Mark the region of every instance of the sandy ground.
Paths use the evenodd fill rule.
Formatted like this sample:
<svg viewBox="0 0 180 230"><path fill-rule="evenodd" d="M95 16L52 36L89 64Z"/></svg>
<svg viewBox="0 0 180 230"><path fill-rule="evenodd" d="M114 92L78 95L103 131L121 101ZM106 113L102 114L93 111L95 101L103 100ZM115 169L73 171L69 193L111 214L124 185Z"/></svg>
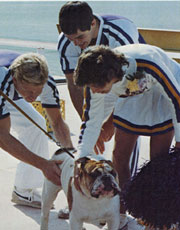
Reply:
<svg viewBox="0 0 180 230"><path fill-rule="evenodd" d="M18 161L0 148L0 180L1 184L0 195L0 205L1 209L0 214L0 230L25 230L36 230L40 229L40 210L23 206L14 205L11 201L11 195L13 187L16 168ZM73 107L70 100L67 89L66 84L58 87L62 99L65 99L66 113L66 121L70 127L72 139L75 147L77 143L79 132L80 120ZM61 220L57 218L57 214L59 209L66 206L66 198L62 192L60 192L55 202L55 209L50 211L49 230L57 230L59 229L64 230L68 230L68 220ZM143 137L141 141L141 146L140 165L148 158L149 138ZM112 142L106 145L107 149L105 153L105 158L111 159ZM49 141L49 145L50 153L53 154L58 147L51 141ZM99 228L97 228L91 225L86 225L87 230L95 230Z"/></svg>

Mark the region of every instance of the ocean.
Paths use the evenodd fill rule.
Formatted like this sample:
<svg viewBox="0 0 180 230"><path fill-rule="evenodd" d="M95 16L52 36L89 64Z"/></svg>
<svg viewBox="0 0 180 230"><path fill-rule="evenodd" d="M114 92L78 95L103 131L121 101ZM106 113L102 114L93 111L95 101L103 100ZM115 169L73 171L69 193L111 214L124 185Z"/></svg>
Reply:
<svg viewBox="0 0 180 230"><path fill-rule="evenodd" d="M44 49L40 49L41 53L45 55L48 61L50 72L53 75L63 75L60 66L58 58L58 54L56 50L56 46L58 37L58 32L56 26L58 19L59 10L66 1L4 1L0 1L0 49L9 49L18 51L22 53L27 52L38 52L38 47L43 48L38 42L47 42L51 44L53 48ZM102 14L117 14L128 18L134 22L138 27L147 28L154 28L165 29L180 30L180 1L87 1L95 13ZM28 42L33 42L33 44L37 44L37 46L30 45L28 48ZM2 42L5 39L7 43Z"/></svg>

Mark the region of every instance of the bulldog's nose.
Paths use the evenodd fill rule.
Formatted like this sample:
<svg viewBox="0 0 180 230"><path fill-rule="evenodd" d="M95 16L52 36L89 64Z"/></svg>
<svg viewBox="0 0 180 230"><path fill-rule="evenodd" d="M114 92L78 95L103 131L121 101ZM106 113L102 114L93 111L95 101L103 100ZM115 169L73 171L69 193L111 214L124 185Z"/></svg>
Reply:
<svg viewBox="0 0 180 230"><path fill-rule="evenodd" d="M102 178L103 183L105 187L104 189L107 191L109 191L114 190L114 194L117 195L115 194L120 193L121 189L120 189L118 184L113 180L111 175L104 175Z"/></svg>
<svg viewBox="0 0 180 230"><path fill-rule="evenodd" d="M112 189L112 181L110 176L108 175L104 175L102 178L103 183L105 187L106 192L107 191L111 191Z"/></svg>

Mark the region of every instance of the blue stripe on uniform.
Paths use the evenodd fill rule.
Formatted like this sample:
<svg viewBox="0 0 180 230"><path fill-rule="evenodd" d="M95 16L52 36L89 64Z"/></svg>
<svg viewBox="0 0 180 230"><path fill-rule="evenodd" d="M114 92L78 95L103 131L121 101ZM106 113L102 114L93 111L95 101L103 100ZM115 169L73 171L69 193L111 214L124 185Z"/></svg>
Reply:
<svg viewBox="0 0 180 230"><path fill-rule="evenodd" d="M71 72L70 67L69 61L68 60L65 54L66 52L67 47L69 46L70 42L65 36L66 35L63 35L58 44L58 50L59 50L61 43L65 40L67 40L65 43L61 52L61 57L60 61L62 68L63 72ZM65 61L65 67L64 65L63 61L64 63Z"/></svg>
<svg viewBox="0 0 180 230"><path fill-rule="evenodd" d="M82 119L83 121L81 125L81 129L79 130L81 130L78 143L79 145L82 141L82 139L84 132L84 131L86 128L86 123L89 119L90 102L91 98L90 89L89 87L85 87L84 92L84 102L85 100L84 106Z"/></svg>
<svg viewBox="0 0 180 230"><path fill-rule="evenodd" d="M54 78L53 79L50 75L47 83L48 85L52 90L53 92L53 97L54 97L57 104L55 105L53 105L42 103L42 106L45 108L60 108L59 93L57 89L56 84Z"/></svg>
<svg viewBox="0 0 180 230"><path fill-rule="evenodd" d="M166 121L159 124L153 125L154 126L142 125L137 125L130 122L118 116L114 115L113 118L113 122L115 126L116 127L121 129L127 132L128 132L139 135L150 136L161 134L168 132L172 130L173 130L173 124L171 119Z"/></svg>
<svg viewBox="0 0 180 230"><path fill-rule="evenodd" d="M136 59L137 65L137 70L141 71L143 70L148 73L152 75L162 86L170 99L171 99L173 104L174 104L177 120L179 123L180 121L180 93L176 88L169 77L168 76L163 70L162 68L153 62L147 60L141 59Z"/></svg>
<svg viewBox="0 0 180 230"><path fill-rule="evenodd" d="M117 35L111 31L107 28L106 30L104 27L103 31L104 33L108 33L112 38L113 36L115 40L119 42L122 46L125 45L125 42Z"/></svg>
<svg viewBox="0 0 180 230"><path fill-rule="evenodd" d="M134 43L131 37L122 29L118 26L110 22L105 21L105 25L106 24L110 26L114 29L120 33L127 39L130 44L133 44Z"/></svg>
<svg viewBox="0 0 180 230"><path fill-rule="evenodd" d="M130 168L131 176L134 176L136 174L138 166L139 153L140 145L140 139L138 138L136 142L135 146L132 153L131 152L130 164Z"/></svg>
<svg viewBox="0 0 180 230"><path fill-rule="evenodd" d="M13 82L11 79L9 82L9 79L11 75L11 74L10 70L9 70L6 75L4 79L1 84L1 90L5 92L4 93L8 96L9 96L10 87L13 83ZM0 107L0 117L1 119L6 117L10 115L10 113L4 114L3 113L3 108L5 105L5 101L6 101L4 97L3 99L3 95L2 97L1 95L2 99ZM6 84L8 84L6 88L5 89ZM6 93L5 91L6 89Z"/></svg>

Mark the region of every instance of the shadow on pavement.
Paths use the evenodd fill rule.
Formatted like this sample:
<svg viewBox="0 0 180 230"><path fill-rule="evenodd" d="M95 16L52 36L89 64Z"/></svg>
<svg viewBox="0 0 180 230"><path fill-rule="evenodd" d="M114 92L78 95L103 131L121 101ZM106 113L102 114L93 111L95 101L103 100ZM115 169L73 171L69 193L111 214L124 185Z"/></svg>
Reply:
<svg viewBox="0 0 180 230"><path fill-rule="evenodd" d="M49 230L58 230L60 229L67 230L69 229L69 225L68 220L63 220L58 218L58 211L56 210L52 210L50 211L49 222ZM14 207L18 209L20 211L26 216L34 220L39 226L40 229L40 222L41 210L39 209L29 207L18 205L14 205Z"/></svg>

